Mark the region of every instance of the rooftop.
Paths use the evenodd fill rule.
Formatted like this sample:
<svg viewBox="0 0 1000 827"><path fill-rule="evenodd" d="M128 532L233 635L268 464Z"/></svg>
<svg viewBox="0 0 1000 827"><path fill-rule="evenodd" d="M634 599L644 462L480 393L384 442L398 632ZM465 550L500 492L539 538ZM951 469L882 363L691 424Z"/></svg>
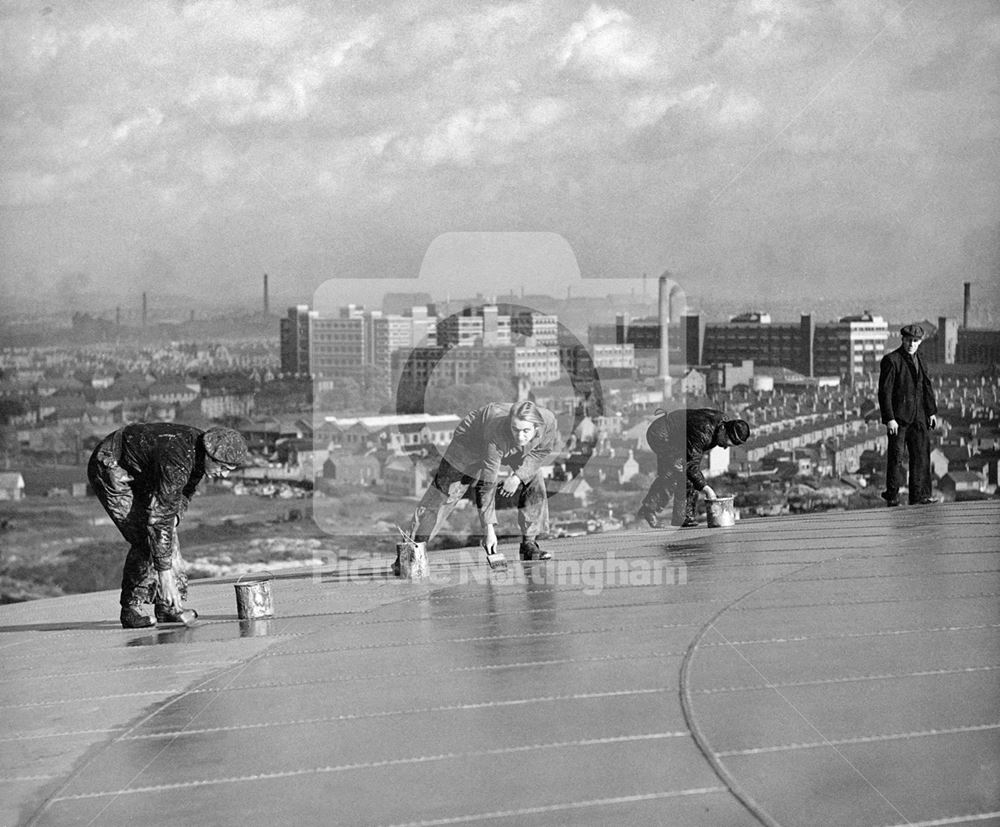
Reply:
<svg viewBox="0 0 1000 827"><path fill-rule="evenodd" d="M190 603L202 613L195 626L126 631L117 625L117 594L108 592L1 606L0 824L103 824L489 824L864 825L1000 824L1000 501L991 501L740 521L729 529L638 530L547 542L555 561L511 566L506 576L488 573L479 550L433 551L431 580L417 583L386 576L387 560L359 559L273 580L274 618L239 622L231 580L192 583Z"/></svg>

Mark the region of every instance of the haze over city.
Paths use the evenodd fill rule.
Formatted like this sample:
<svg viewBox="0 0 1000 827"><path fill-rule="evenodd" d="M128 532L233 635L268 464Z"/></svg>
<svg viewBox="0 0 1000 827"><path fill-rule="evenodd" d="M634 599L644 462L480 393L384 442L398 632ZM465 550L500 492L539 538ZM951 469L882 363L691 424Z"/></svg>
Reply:
<svg viewBox="0 0 1000 827"><path fill-rule="evenodd" d="M626 294L669 269L693 296L730 306L871 309L898 318L962 317L962 282L973 284L973 323L995 326L1000 300L1000 104L1000 7L988 0L957 3L775 0L569 3L144 1L97 0L73 4L8 2L1 9L4 75L0 239L0 304L6 307L104 308L149 292L154 303L166 296L211 308L260 306L261 274L270 273L273 310L310 299L329 279L346 279L358 296L334 289L345 300L376 301L385 279L418 279L425 254L439 238L513 232L563 240L575 261L565 268L536 265L487 277L470 263L426 270L413 287L439 297L465 284L470 294L506 285L512 292L602 294L618 282Z"/></svg>

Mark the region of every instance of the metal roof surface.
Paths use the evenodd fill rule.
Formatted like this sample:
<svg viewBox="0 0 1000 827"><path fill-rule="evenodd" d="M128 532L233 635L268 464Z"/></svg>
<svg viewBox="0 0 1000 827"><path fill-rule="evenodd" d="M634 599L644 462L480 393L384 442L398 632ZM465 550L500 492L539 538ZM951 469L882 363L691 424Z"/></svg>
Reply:
<svg viewBox="0 0 1000 827"><path fill-rule="evenodd" d="M731 529L637 530L547 542L555 561L511 566L506 576L488 573L478 550L431 551L431 580L415 584L386 575L387 560L357 560L273 580L274 618L240 622L232 582L197 581L189 602L202 614L196 626L125 631L117 623L117 594L109 592L1 606L0 823L47 825L451 824L872 825L1000 824L1000 503L993 501L738 521Z"/></svg>

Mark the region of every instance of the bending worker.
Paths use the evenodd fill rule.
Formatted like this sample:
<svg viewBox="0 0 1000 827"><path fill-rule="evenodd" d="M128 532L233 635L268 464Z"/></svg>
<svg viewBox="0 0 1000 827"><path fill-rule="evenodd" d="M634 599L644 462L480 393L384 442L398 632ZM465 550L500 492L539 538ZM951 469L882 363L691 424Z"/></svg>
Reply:
<svg viewBox="0 0 1000 827"><path fill-rule="evenodd" d="M428 542L435 537L450 513L473 486L486 554L494 554L497 548L496 509L516 507L521 535L520 556L523 561L551 559L551 554L538 548L537 537L547 521L547 495L540 468L554 452L558 437L557 420L552 412L529 401L517 403L491 403L468 414L458 426L432 481L415 510L411 535L416 542ZM501 465L510 468L511 474L499 483Z"/></svg>
<svg viewBox="0 0 1000 827"><path fill-rule="evenodd" d="M658 514L673 496L672 525L686 527L697 526L695 509L698 490L707 499L715 499L715 492L707 483L701 471L701 462L704 454L713 448L743 444L749 439L750 427L746 421L739 419L726 420L722 410L704 409L678 409L657 417L647 429L646 438L657 459L657 475L636 515L653 527L659 526Z"/></svg>
<svg viewBox="0 0 1000 827"><path fill-rule="evenodd" d="M195 490L204 477L222 478L248 461L246 440L236 430L215 427L207 431L174 423L129 424L107 436L95 449L88 464L88 477L95 494L130 547L123 566L120 621L124 628L146 628L161 622L181 622L187 586L176 530ZM155 620L141 610L142 605L154 603Z"/></svg>

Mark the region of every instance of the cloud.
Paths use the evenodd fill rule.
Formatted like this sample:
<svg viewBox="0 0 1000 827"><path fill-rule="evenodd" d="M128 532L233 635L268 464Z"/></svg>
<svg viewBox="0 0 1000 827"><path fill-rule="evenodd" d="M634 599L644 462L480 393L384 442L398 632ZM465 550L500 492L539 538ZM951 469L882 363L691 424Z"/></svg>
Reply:
<svg viewBox="0 0 1000 827"><path fill-rule="evenodd" d="M640 77L653 67L656 54L655 43L640 36L633 26L632 18L626 13L614 8L606 10L595 4L590 6L582 19L572 24L559 46L557 53L557 62L560 67L575 69L597 78Z"/></svg>
<svg viewBox="0 0 1000 827"><path fill-rule="evenodd" d="M512 152L530 151L532 141L549 138L560 123L571 116L571 106L563 99L552 97L520 99L515 103L505 100L489 102L476 107L466 107L449 112L435 122L420 128L411 127L407 136L395 139L383 132L372 137L371 145L374 152L379 155L388 148L393 149L405 160L431 166L447 165L468 166L475 163L494 164L512 161Z"/></svg>
<svg viewBox="0 0 1000 827"><path fill-rule="evenodd" d="M121 143L135 139L140 136L151 136L163 122L164 116L160 110L154 107L147 107L144 112L119 122L114 128L112 134L112 140L117 143Z"/></svg>
<svg viewBox="0 0 1000 827"><path fill-rule="evenodd" d="M696 109L704 107L715 94L717 89L717 84L709 83L673 93L651 92L637 95L628 100L623 117L624 124L631 129L641 129L657 125L670 110Z"/></svg>
<svg viewBox="0 0 1000 827"><path fill-rule="evenodd" d="M430 165L443 163L468 164L489 148L508 140L516 128L509 106L503 103L497 103L477 110L466 108L453 113L436 124L419 144L418 154L421 161Z"/></svg>

